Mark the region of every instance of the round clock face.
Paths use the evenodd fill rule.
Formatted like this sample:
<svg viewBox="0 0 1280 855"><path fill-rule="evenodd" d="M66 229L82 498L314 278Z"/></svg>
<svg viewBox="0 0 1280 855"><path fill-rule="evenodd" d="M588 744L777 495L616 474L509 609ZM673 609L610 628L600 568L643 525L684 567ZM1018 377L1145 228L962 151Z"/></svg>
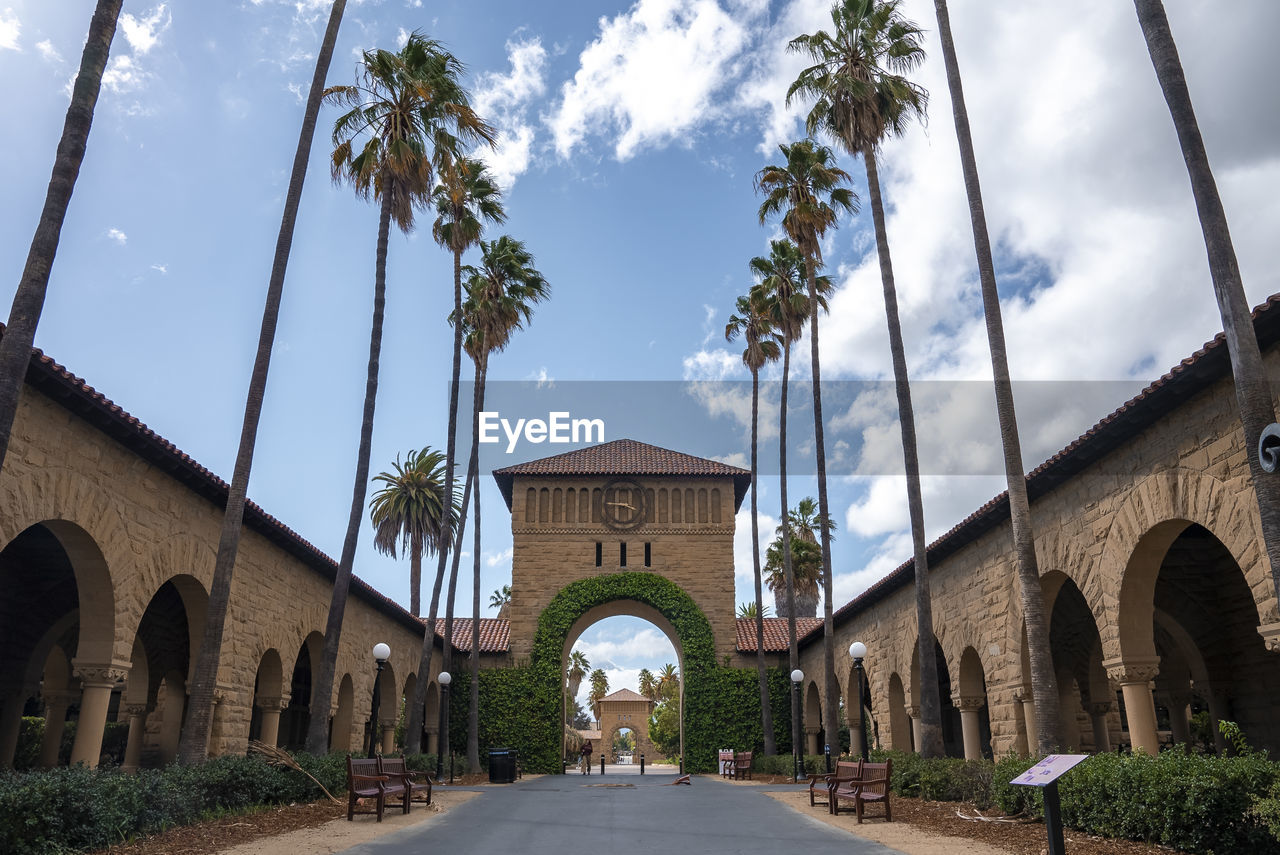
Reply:
<svg viewBox="0 0 1280 855"><path fill-rule="evenodd" d="M605 485L603 492L602 519L605 525L612 529L625 531L639 528L647 521L646 492L638 483L628 480L614 480Z"/></svg>

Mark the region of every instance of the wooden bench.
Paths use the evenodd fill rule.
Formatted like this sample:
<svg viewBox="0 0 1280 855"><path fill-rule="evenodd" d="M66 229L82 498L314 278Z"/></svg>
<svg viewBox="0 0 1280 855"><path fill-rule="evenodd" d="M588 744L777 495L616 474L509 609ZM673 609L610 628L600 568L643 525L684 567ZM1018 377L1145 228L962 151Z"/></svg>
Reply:
<svg viewBox="0 0 1280 855"><path fill-rule="evenodd" d="M389 757L379 756L378 761L378 773L387 776L391 782L397 783L408 791L409 801L422 801L429 806L432 798L432 781L426 773L408 770L403 755L398 757ZM425 794L425 800L416 797L420 794Z"/></svg>
<svg viewBox="0 0 1280 855"><path fill-rule="evenodd" d="M753 751L735 752L733 759L726 762L725 774L732 780L752 779L752 765Z"/></svg>
<svg viewBox="0 0 1280 855"><path fill-rule="evenodd" d="M816 794L821 793L827 795L827 800L820 803L829 806L831 783L833 779L840 778L847 781L860 778L862 767L862 759L854 761L838 761L834 772L828 773L808 774L810 807L820 804L815 799Z"/></svg>
<svg viewBox="0 0 1280 855"><path fill-rule="evenodd" d="M881 763L864 763L860 775L856 778L847 779L840 777L834 778L829 791L829 811L837 816L839 812L840 799L853 800L858 824L862 822L866 803L881 802L884 806L886 822L891 822L890 784L891 772L891 760Z"/></svg>
<svg viewBox="0 0 1280 855"><path fill-rule="evenodd" d="M409 812L411 802L407 791L401 782L393 781L389 775L379 774L379 759L355 758L348 756L347 761L348 820L352 821L355 813L374 813L377 817L377 822L381 822L388 797L401 799L403 813ZM366 799L374 799L374 806L372 810L358 809L359 802Z"/></svg>

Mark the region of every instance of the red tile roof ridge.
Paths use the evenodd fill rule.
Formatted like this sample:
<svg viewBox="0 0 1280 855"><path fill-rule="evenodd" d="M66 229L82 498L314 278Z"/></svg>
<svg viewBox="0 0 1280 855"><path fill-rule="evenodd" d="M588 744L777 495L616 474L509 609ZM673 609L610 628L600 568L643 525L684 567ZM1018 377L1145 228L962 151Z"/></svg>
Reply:
<svg viewBox="0 0 1280 855"><path fill-rule="evenodd" d="M493 470L493 475L542 474L615 474L658 475L666 474L685 475L751 475L749 470L709 458L705 458L628 438L618 439L512 465ZM678 464L686 464L698 471L676 468ZM610 458L613 462L601 465L600 458ZM562 467L556 464L568 464Z"/></svg>

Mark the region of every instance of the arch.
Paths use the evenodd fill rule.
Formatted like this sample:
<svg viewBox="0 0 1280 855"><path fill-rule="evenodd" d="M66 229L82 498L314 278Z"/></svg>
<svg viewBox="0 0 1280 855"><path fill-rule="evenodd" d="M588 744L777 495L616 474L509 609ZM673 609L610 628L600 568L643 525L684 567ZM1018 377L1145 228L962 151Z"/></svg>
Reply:
<svg viewBox="0 0 1280 855"><path fill-rule="evenodd" d="M721 493L718 488L713 488L710 493L711 499L711 522L715 524L722 524Z"/></svg>
<svg viewBox="0 0 1280 855"><path fill-rule="evenodd" d="M538 497L538 524L547 524L550 520L550 492L548 488L544 487L539 490Z"/></svg>
<svg viewBox="0 0 1280 855"><path fill-rule="evenodd" d="M1269 583L1257 510L1251 487L1235 491L1213 476L1179 467L1151 474L1133 487L1112 517L1100 564L1107 572L1095 574L1096 587L1082 589L1105 631L1102 648L1106 659L1154 657L1154 643L1142 636L1151 624L1151 603L1156 577L1168 547L1192 523L1200 525L1217 537L1242 571L1253 595L1260 626L1277 620L1273 589ZM1118 604L1118 617L1103 612L1107 602Z"/></svg>
<svg viewBox="0 0 1280 855"><path fill-rule="evenodd" d="M709 522L709 505L708 492L706 488L699 488L697 494L698 510L697 523L704 524Z"/></svg>
<svg viewBox="0 0 1280 855"><path fill-rule="evenodd" d="M560 590L540 615L531 658L531 675L548 712L529 754L537 765L560 769L560 753L565 722L562 712L556 716L552 704L560 705L565 663L575 641L587 627L601 618L618 614L629 614L652 622L669 637L676 652L681 674L682 741L686 772L715 769L716 734L714 729L715 667L714 639L709 621L689 595L671 581L653 573L629 572L578 580Z"/></svg>
<svg viewBox="0 0 1280 855"><path fill-rule="evenodd" d="M274 699L278 700L283 697L285 688L283 666L279 652L273 648L266 650L260 659L255 682L255 698Z"/></svg>
<svg viewBox="0 0 1280 855"><path fill-rule="evenodd" d="M565 516L565 522L569 524L573 524L577 522L577 490L570 486L566 491Z"/></svg>
<svg viewBox="0 0 1280 855"><path fill-rule="evenodd" d="M671 492L671 523L681 523L685 521L683 517L682 508L682 491L674 488Z"/></svg>
<svg viewBox="0 0 1280 855"><path fill-rule="evenodd" d="M537 505L537 492L535 488L529 487L526 493L525 506L525 523L536 523Z"/></svg>
<svg viewBox="0 0 1280 855"><path fill-rule="evenodd" d="M344 673L339 684L336 708L331 721L330 752L343 752L351 750L352 727L354 714L354 691L352 678L349 673Z"/></svg>
<svg viewBox="0 0 1280 855"><path fill-rule="evenodd" d="M889 677L888 695L890 734L890 746L891 750L909 752L912 747L910 728L910 722L906 708L906 695L902 679L897 672L893 672Z"/></svg>
<svg viewBox="0 0 1280 855"><path fill-rule="evenodd" d="M555 524L559 524L563 522L563 493L562 488L557 487L553 490L552 497L552 509L551 507L552 517L551 522Z"/></svg>

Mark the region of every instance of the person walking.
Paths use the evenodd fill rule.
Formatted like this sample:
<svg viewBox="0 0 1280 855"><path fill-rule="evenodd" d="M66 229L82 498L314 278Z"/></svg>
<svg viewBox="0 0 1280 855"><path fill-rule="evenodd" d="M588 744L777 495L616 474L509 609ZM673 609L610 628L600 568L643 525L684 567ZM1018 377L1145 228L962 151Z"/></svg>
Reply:
<svg viewBox="0 0 1280 855"><path fill-rule="evenodd" d="M591 762L593 750L592 744L589 739L583 742L581 750L581 758L582 774L591 775Z"/></svg>

